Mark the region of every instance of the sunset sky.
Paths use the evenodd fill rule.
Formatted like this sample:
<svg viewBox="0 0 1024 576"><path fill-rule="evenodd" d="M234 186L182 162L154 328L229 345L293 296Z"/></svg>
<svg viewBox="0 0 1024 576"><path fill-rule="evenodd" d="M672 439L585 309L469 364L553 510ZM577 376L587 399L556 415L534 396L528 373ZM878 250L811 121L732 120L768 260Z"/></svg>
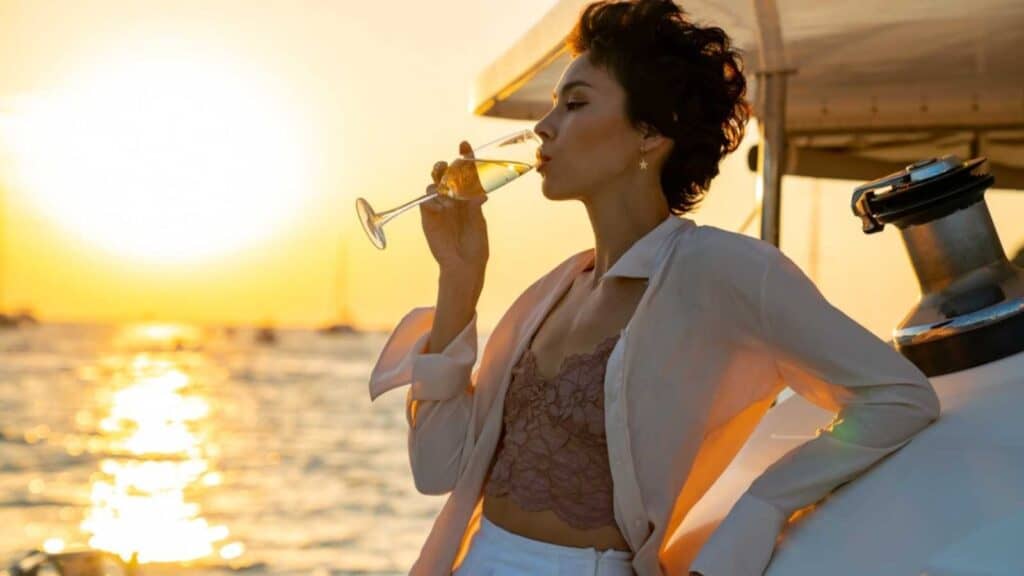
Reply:
<svg viewBox="0 0 1024 576"><path fill-rule="evenodd" d="M43 321L98 321L173 320L203 325L270 322L286 326L316 326L334 319L338 246L347 243L347 306L356 325L387 330L411 307L434 304L438 271L425 242L416 208L387 224L388 249L380 252L364 237L352 205L362 195L381 211L423 194L433 162L455 156L460 139L480 143L532 123L474 117L469 109L470 87L476 75L553 6L556 0L440 0L433 2L258 2L211 0L175 2L0 0L0 197L3 201L0 303L7 310L30 306ZM847 206L855 183L787 178L783 219L819 222L819 227L785 227L783 246L839 306L880 333L916 300L916 286L896 230L865 238ZM551 203L540 194L540 176L531 173L495 193L485 208L491 243L490 265L480 306L481 330L488 330L525 287L566 257L593 244L588 222L580 203ZM745 147L726 160L704 207L692 217L699 222L736 230L754 204L754 177L745 166L746 147L753 143L757 125L751 122ZM1008 252L1024 241L1024 196L995 190L987 197ZM869 306L845 278L862 271L886 275L874 293L889 300L888 306ZM551 247L552 230L563 243Z"/></svg>

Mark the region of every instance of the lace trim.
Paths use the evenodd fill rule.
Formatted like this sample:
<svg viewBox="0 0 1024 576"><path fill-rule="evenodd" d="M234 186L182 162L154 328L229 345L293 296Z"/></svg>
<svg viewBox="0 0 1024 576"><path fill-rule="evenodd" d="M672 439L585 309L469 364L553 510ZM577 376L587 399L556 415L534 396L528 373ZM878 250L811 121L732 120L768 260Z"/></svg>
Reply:
<svg viewBox="0 0 1024 576"><path fill-rule="evenodd" d="M617 334L604 339L592 352L572 353L565 357L557 374L549 380L537 372L536 360L528 346L516 367L516 375L507 392L502 432L485 488L486 495L507 496L520 507L529 511L552 510L558 517L575 528L586 529L616 525L613 509L612 483L604 426L603 378L607 362L606 357L618 338Z"/></svg>
<svg viewBox="0 0 1024 576"><path fill-rule="evenodd" d="M528 345L521 359L522 365L531 367L531 373L543 381L547 382L556 380L566 372L583 364L594 356L602 354L612 349L620 336L619 334L614 334L601 341L592 352L571 353L564 357L555 375L550 378L548 378L538 372L536 358L531 349Z"/></svg>

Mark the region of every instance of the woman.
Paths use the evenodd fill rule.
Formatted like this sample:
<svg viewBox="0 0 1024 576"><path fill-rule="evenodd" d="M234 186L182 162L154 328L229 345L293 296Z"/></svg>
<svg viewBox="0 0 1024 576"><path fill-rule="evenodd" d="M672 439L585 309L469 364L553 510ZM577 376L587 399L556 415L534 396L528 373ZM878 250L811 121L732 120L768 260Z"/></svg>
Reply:
<svg viewBox="0 0 1024 576"><path fill-rule="evenodd" d="M493 329L476 372L476 306L484 281L489 248L481 198L420 204L423 229L440 270L437 306L412 309L393 331L371 375L370 396L410 383L406 399L410 461L417 489L430 495L451 492L412 570L412 574L686 574L729 576L763 573L786 519L901 446L939 415L938 398L923 374L883 342L827 303L801 270L771 244L678 217L696 208L718 170L718 162L741 142L748 112L740 60L722 29L696 27L671 0L640 0L587 5L568 41L574 59L561 77L551 111L534 127L541 139L543 194L553 201L582 201L593 227L595 247L570 257L525 290ZM787 385L817 404L838 412L834 425L772 465L739 500L694 560L672 545L669 538L690 509L732 459L778 393ZM433 171L434 185L448 166L438 162ZM473 153L464 141L460 153Z"/></svg>

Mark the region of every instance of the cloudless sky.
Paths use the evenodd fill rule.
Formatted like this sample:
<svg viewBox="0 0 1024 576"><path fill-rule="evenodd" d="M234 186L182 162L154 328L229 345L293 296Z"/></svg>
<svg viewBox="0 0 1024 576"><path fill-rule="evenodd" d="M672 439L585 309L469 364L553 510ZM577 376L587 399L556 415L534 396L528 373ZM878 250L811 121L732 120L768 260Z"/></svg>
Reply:
<svg viewBox="0 0 1024 576"><path fill-rule="evenodd" d="M177 2L0 0L0 198L4 199L0 302L7 310L29 306L45 321L173 320L206 324L273 322L291 326L317 326L335 318L339 245L347 245L344 291L352 322L368 328L389 329L408 308L435 303L437 273L414 209L387 224L388 249L380 252L365 239L352 205L362 195L381 211L423 194L433 162L455 156L459 139L480 143L533 122L473 117L468 96L475 77L550 9L556 0L441 0L432 2L264 1L189 0ZM865 238L848 209L853 182L785 179L783 246L838 306L883 335L917 299L917 287L896 230ZM540 275L593 240L582 204L549 202L540 194L540 176L531 173L496 192L484 208L492 246L487 282L479 307L482 332L492 327L513 299ZM735 230L753 207L754 176L746 169L746 147L755 141L756 123L751 121L745 146L726 160L696 221ZM1023 211L1019 194L991 191L987 197L1008 250L1024 242Z"/></svg>
<svg viewBox="0 0 1024 576"><path fill-rule="evenodd" d="M390 250L379 253L363 238L352 205L361 194L382 210L421 193L433 161L455 154L459 138L480 141L519 124L473 117L467 110L472 78L553 5L552 0L399 2L306 1L67 2L3 0L0 7L0 184L7 201L3 301L7 308L30 305L45 319L133 319L146 315L206 323L273 319L281 323L314 324L330 319L335 310L334 293L339 241L349 240L348 304L355 322L386 322L395 294L433 284L415 210L389 225Z"/></svg>

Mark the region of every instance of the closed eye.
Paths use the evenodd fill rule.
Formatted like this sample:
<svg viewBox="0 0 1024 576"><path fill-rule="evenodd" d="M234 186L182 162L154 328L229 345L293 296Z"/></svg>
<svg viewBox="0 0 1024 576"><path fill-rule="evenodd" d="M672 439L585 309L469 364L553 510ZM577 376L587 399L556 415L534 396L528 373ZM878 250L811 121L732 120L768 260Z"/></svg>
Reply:
<svg viewBox="0 0 1024 576"><path fill-rule="evenodd" d="M565 105L568 110L572 110L581 107L585 105L585 103L581 102L570 102Z"/></svg>

